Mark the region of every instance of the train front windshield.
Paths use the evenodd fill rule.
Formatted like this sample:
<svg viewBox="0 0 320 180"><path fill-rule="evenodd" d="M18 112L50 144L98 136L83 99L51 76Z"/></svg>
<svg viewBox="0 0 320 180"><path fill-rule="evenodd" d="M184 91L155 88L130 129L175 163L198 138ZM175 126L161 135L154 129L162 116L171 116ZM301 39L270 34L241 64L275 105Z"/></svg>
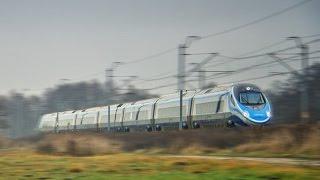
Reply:
<svg viewBox="0 0 320 180"><path fill-rule="evenodd" d="M265 100L261 92L241 92L240 95L240 103L246 105L260 105L265 104Z"/></svg>

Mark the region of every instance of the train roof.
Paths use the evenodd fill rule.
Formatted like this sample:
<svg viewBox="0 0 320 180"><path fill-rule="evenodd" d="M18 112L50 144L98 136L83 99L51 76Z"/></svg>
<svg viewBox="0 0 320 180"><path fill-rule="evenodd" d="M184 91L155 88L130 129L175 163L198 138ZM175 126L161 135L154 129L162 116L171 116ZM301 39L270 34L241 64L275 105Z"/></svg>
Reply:
<svg viewBox="0 0 320 180"><path fill-rule="evenodd" d="M140 105L138 106L143 105L152 104L158 100L160 98L151 98L153 99L148 99L132 102L127 104L136 105Z"/></svg>
<svg viewBox="0 0 320 180"><path fill-rule="evenodd" d="M252 84L245 83L241 83L239 84L233 84L225 86L218 86L211 88L205 89L198 91L184 91L183 96L184 100L194 97L195 97L218 94L228 92L233 87L236 89L243 89L241 88L250 86L254 89L260 90L258 87ZM172 94L164 95L158 98L147 99L138 101L130 102L122 104L118 104L110 105L110 109L113 110L119 108L131 107L138 106L136 107L152 104L156 102L165 102L179 99L179 92L177 92ZM108 106L102 106L98 107L94 107L86 109L72 110L65 111L61 112L58 112L60 114L77 113L86 112L99 111L103 110L108 109ZM52 116L56 116L57 112L53 113L45 114L44 113L43 117Z"/></svg>
<svg viewBox="0 0 320 180"><path fill-rule="evenodd" d="M174 93L166 95L160 97L158 102L162 102L169 101L173 99L179 99L180 97L180 93L178 92L176 93ZM196 91L184 91L183 94L183 98L186 99L192 98L196 93Z"/></svg>

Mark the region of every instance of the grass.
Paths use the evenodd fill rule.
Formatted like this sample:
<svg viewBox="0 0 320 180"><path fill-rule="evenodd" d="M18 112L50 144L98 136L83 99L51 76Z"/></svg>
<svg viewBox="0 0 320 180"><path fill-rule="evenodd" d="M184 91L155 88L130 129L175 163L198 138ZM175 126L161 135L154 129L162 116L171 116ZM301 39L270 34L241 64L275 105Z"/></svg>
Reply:
<svg viewBox="0 0 320 180"><path fill-rule="evenodd" d="M39 152L47 154L57 155L63 155L84 156L110 154L124 152L134 152L142 154L165 154L208 155L244 156L255 157L291 157L313 159L320 159L320 123L319 125L301 126L302 125L271 126L260 129L249 128L219 129L204 129L181 131L155 132L151 133L144 132L132 133L111 133L107 134L101 133L74 133L48 134L41 136L35 140L25 139L30 142L18 141L29 145L31 149L35 149Z"/></svg>
<svg viewBox="0 0 320 180"><path fill-rule="evenodd" d="M5 179L137 179L141 180L146 179L320 179L320 169L311 167L284 165L275 165L249 161L231 160L221 160L205 159L187 158L183 159L174 157L167 157L156 155L147 155L132 153L119 153L103 155L87 156L81 157L40 154L30 150L22 149L23 150L5 151L0 152L0 178Z"/></svg>
<svg viewBox="0 0 320 180"><path fill-rule="evenodd" d="M141 180L146 179L316 179L320 179L320 167L269 164L260 162L237 160L222 160L207 158L183 158L166 155L198 155L264 157L280 157L299 158L320 160L320 124L305 127L300 125L282 126L272 126L259 129L242 128L228 129L205 129L182 131L157 132L149 133L144 132L134 133L119 133L115 134L93 133L86 132L78 133L45 134L24 139L10 140L0 137L0 179L137 179Z"/></svg>

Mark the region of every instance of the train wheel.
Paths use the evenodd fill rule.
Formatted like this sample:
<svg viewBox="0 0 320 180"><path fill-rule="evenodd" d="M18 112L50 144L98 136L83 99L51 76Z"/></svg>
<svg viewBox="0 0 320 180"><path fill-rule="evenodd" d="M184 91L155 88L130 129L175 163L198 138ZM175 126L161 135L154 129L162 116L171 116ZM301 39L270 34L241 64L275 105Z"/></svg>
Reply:
<svg viewBox="0 0 320 180"><path fill-rule="evenodd" d="M193 128L195 129L200 128L200 126L197 122L193 122Z"/></svg>
<svg viewBox="0 0 320 180"><path fill-rule="evenodd" d="M157 131L161 131L162 129L160 125L156 125L155 130Z"/></svg>
<svg viewBox="0 0 320 180"><path fill-rule="evenodd" d="M183 121L182 128L184 129L188 129L188 125L184 122Z"/></svg>
<svg viewBox="0 0 320 180"><path fill-rule="evenodd" d="M228 120L226 124L226 126L230 128L235 127L235 123L233 121L229 120Z"/></svg>
<svg viewBox="0 0 320 180"><path fill-rule="evenodd" d="M147 127L146 125L146 130L147 132L151 132L152 131L152 127L148 125Z"/></svg>

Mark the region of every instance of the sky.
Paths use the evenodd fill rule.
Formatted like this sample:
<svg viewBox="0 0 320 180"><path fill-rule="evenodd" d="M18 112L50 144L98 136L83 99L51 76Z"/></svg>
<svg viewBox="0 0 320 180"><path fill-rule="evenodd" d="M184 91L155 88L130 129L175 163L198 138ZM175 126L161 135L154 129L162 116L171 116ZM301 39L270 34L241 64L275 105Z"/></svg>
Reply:
<svg viewBox="0 0 320 180"><path fill-rule="evenodd" d="M105 69L111 67L112 62L119 61L124 63L137 60L174 48L185 41L185 36L196 35L202 37L229 29L268 15L286 8L303 0L296 0L162 0L50 0L0 0L0 60L1 64L0 79L0 95L6 95L13 91L22 93L39 95L49 88L64 83L72 83L82 81L105 81ZM187 53L199 53L216 52L222 55L237 57L243 54L269 45L284 40L289 36L307 36L320 33L320 1L314 0L292 10L238 30L196 41L187 49ZM163 55L146 59L137 63L132 63L119 65L114 72L116 76L139 76L132 84L141 89L154 87L177 82L175 78L164 79L157 81L142 81L148 79L177 74L177 50L173 50ZM266 75L271 72L286 72L287 70L280 66L259 68L223 78L217 78L211 73L206 73L207 83L214 82L221 84ZM268 56L216 66L215 63L231 61L229 59L216 57L203 69L208 70L235 70L239 68L258 63L272 61ZM270 88L273 80L284 80L285 76L251 81L265 89ZM186 56L186 65L188 70L193 66L189 63L200 62L209 55ZM156 88L151 92L162 94L174 92L178 87L173 86L164 88ZM293 41L286 41L263 52L267 52L295 45ZM125 88L125 77L114 77L115 83L121 88ZM319 43L310 44L310 51L320 50ZM296 69L300 69L300 60L289 63ZM186 88L195 88L199 85L195 81L187 84ZM197 73L193 73L188 80L197 79ZM302 40L306 42L320 37L305 38ZM310 64L320 61L318 59L311 59ZM70 79L65 81L60 79Z"/></svg>

